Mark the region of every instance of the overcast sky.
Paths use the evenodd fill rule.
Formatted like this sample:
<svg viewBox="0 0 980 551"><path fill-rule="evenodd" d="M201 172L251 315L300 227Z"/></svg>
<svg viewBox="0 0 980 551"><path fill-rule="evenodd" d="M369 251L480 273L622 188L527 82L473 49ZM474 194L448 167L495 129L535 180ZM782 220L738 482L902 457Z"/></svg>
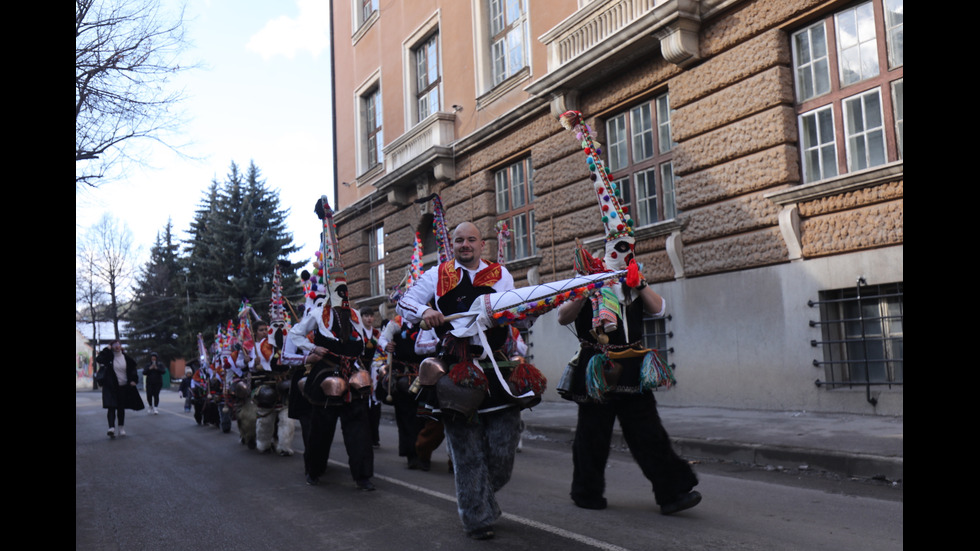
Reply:
<svg viewBox="0 0 980 551"><path fill-rule="evenodd" d="M181 140L192 143L186 152L199 160L186 160L161 147L154 148L150 168L136 168L123 179L92 189L76 190L76 236L82 233L108 211L125 222L133 233L135 244L142 248L141 265L148 257L149 249L170 218L178 238L185 237L194 213L212 180L223 181L233 160L243 172L254 160L269 188L280 191L280 205L289 211L288 228L301 251L290 257L295 263L313 259L321 226L313 211L316 200L325 193L332 198L332 154L330 82L330 47L328 2L320 0L194 0L187 3L186 28L191 46L184 55L188 64L199 63L204 67L181 75L180 83L189 98L183 106L190 118ZM166 6L179 6L179 0L162 0Z"/></svg>

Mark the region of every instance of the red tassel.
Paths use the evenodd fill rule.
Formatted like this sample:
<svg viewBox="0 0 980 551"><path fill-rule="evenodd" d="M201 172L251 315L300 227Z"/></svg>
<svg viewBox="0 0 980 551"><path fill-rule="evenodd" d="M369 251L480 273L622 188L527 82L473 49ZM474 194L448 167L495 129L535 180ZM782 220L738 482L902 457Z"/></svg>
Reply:
<svg viewBox="0 0 980 551"><path fill-rule="evenodd" d="M629 263L625 282L627 286L634 288L640 285L642 281L642 277L635 259L633 259Z"/></svg>
<svg viewBox="0 0 980 551"><path fill-rule="evenodd" d="M522 362L514 368L508 380L516 387L518 393L522 394L531 389L537 395L542 395L546 389L547 383L546 377L532 364Z"/></svg>
<svg viewBox="0 0 980 551"><path fill-rule="evenodd" d="M464 361L456 364L451 368L447 375L455 384L462 387L486 390L490 384L482 371L477 369L469 362Z"/></svg>

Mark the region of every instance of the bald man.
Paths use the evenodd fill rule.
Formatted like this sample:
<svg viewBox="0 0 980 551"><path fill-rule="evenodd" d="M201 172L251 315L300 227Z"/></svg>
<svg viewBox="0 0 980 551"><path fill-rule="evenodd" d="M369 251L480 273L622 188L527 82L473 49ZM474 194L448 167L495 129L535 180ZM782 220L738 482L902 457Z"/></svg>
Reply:
<svg viewBox="0 0 980 551"><path fill-rule="evenodd" d="M438 409L445 424L445 431L455 471L457 502L461 521L468 535L474 539L488 539L494 537L493 524L502 514L493 494L510 480L519 438L520 410L501 386L490 362L479 362L489 384L487 393L475 414L468 416L449 409ZM441 340L439 356L446 368L465 362L475 362L484 352L478 336L461 343L446 333L453 327L445 321L446 316L467 311L473 302L485 294L514 289L514 281L507 269L499 264L482 260L485 243L478 228L473 223L465 222L454 229L452 240L454 259L427 270L398 303L397 310L410 325L425 322L435 329ZM501 349L507 340L507 326L486 330L489 354ZM438 408L438 396L434 388L423 389L420 399Z"/></svg>

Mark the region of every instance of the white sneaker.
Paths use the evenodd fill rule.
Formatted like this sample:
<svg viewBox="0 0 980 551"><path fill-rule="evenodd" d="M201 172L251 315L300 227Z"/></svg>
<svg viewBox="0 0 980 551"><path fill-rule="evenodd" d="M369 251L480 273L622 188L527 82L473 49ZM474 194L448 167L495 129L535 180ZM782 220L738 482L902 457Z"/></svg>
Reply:
<svg viewBox="0 0 980 551"><path fill-rule="evenodd" d="M125 436L126 434L125 428L121 427L119 429L119 436Z"/></svg>
<svg viewBox="0 0 980 551"><path fill-rule="evenodd" d="M158 407L153 407L153 413L154 415L158 415L159 411Z"/></svg>
<svg viewBox="0 0 980 551"><path fill-rule="evenodd" d="M115 428L113 427L109 427L107 433L107 434L111 439L115 438Z"/></svg>

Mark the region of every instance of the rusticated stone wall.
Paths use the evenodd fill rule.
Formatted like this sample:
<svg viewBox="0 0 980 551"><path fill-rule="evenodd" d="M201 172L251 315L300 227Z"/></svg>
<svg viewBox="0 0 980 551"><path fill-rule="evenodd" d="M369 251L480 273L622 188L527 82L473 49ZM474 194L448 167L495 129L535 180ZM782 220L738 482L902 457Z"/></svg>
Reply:
<svg viewBox="0 0 980 551"><path fill-rule="evenodd" d="M799 204L801 219L801 242L804 256L813 257L870 248L900 244L904 242L904 221L903 180L893 182L804 203Z"/></svg>
<svg viewBox="0 0 980 551"><path fill-rule="evenodd" d="M789 251L778 227L781 207L765 196L800 185L800 168L790 43L786 29L796 28L792 22L825 3L817 0L767 0L736 3L730 11L704 23L700 32L701 62L684 70L654 53L578 92L576 109L582 111L600 143L605 143L603 119L640 101L665 92L670 94L673 139L677 142L673 157L684 276L697 277L788 262ZM529 154L532 159L538 262L513 269L518 284L534 268L543 282L570 276L575 238L596 241L603 233L580 143L543 108L511 130L455 158L456 182L433 184L431 191L441 194L450 228L463 221L476 222L487 241L485 257L492 258L497 245L493 229L496 219L493 171ZM804 258L903 243L902 181L799 203L801 241ZM385 222L388 280L399 280L409 262L420 208L413 204L397 208L382 201L373 210L346 219L342 244L353 291L367 290L367 230L379 220ZM672 281L676 275L666 253L666 234L640 239L635 250L647 278L654 282Z"/></svg>

